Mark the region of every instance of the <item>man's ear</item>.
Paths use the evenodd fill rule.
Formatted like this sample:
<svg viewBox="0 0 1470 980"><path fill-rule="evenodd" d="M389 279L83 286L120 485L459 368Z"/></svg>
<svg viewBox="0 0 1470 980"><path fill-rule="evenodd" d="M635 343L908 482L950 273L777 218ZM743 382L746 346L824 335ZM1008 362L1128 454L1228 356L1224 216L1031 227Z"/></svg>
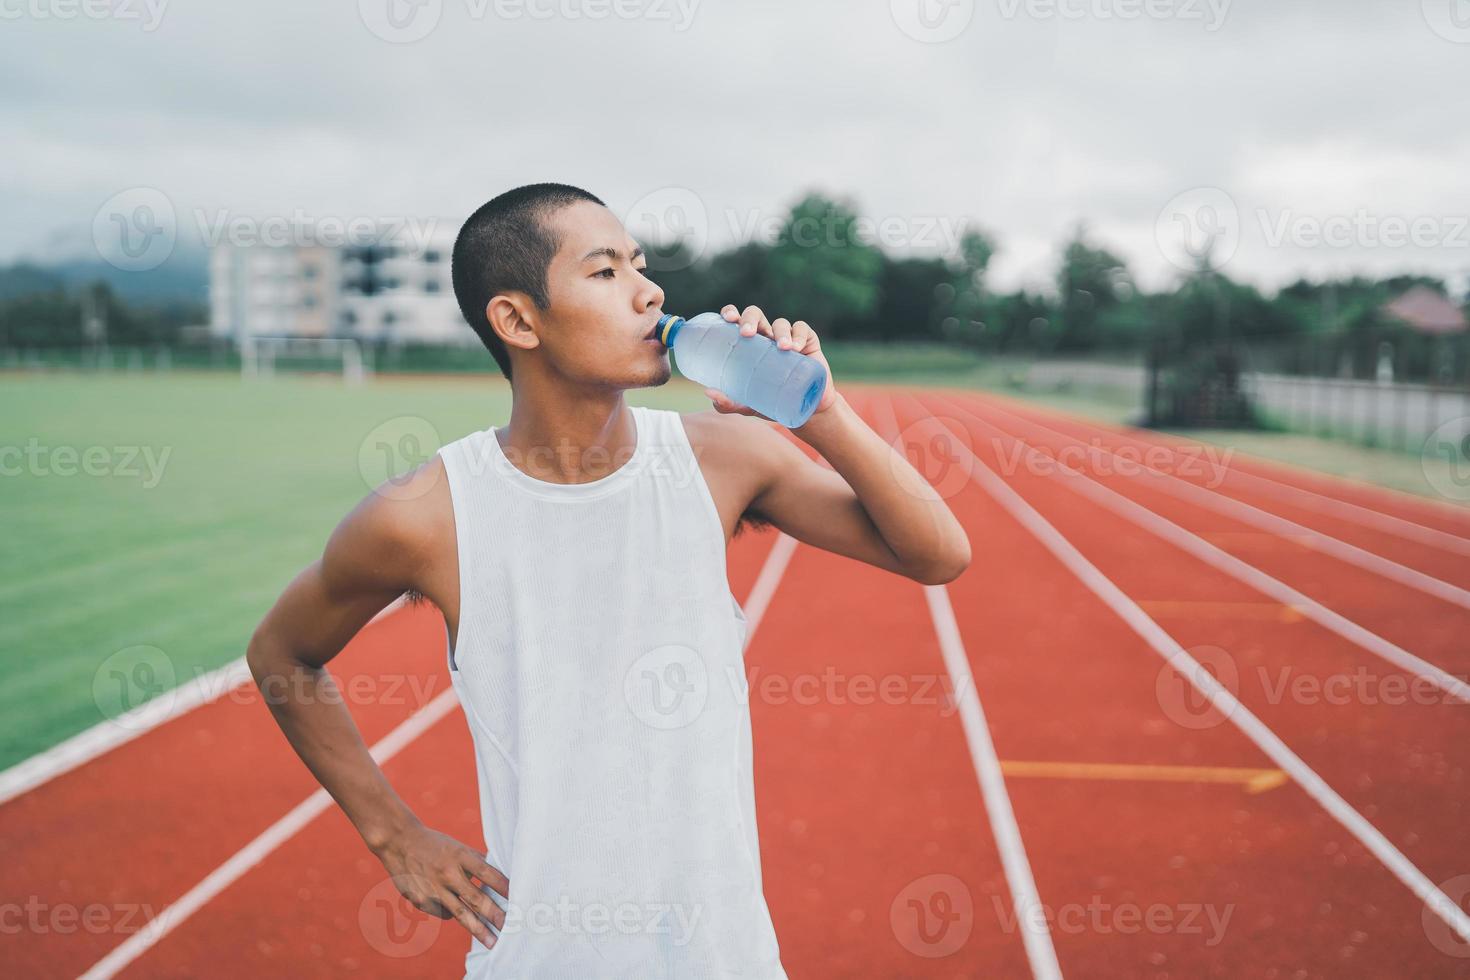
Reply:
<svg viewBox="0 0 1470 980"><path fill-rule="evenodd" d="M489 301L486 308L486 317L492 329L507 347L516 347L529 350L539 345L534 309L529 297L514 292L497 294Z"/></svg>

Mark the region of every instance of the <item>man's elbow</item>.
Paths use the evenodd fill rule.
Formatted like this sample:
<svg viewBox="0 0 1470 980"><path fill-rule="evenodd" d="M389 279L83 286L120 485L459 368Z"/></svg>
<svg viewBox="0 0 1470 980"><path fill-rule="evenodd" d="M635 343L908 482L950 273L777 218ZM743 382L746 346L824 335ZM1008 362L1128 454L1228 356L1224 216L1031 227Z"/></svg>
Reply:
<svg viewBox="0 0 1470 980"><path fill-rule="evenodd" d="M968 568L971 561L971 553L968 541L964 539L960 545L911 577L922 584L933 586L946 584L955 580Z"/></svg>

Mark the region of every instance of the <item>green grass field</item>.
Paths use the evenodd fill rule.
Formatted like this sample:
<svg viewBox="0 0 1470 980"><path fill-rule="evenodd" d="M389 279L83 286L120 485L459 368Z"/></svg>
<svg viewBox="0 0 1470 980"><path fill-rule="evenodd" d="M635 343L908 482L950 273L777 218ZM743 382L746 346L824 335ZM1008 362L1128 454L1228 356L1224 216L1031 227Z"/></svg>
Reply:
<svg viewBox="0 0 1470 980"><path fill-rule="evenodd" d="M297 377L247 384L232 375L176 374L166 375L10 374L0 380L0 447L19 447L3 459L3 508L6 542L0 566L0 664L8 680L0 688L0 769L120 712L122 692L166 689L241 656L255 625L293 575L316 558L335 524L380 480L426 458L440 444L509 418L509 387L497 376L457 379L388 380L360 386ZM628 394L630 403L696 410L709 405L698 389L681 382ZM115 689L111 667L150 671ZM143 654L121 653L141 644L157 649Z"/></svg>
<svg viewBox="0 0 1470 980"><path fill-rule="evenodd" d="M254 627L292 575L316 558L337 521L380 481L426 459L438 445L508 419L510 389L498 375L382 376L371 384L348 386L335 379L286 376L245 384L235 374L177 372L166 374L7 373L0 378L0 508L7 536L0 568L0 659L8 680L0 689L0 769L129 708L145 694L165 690L240 657ZM1124 421L1136 406L1129 392L1030 392L1018 386L1015 365L853 345L830 353L834 374L841 379L986 388L1108 421ZM1293 435L1206 432L1191 434L1252 453L1428 494L1419 458ZM629 392L629 402L692 411L709 407L699 388L678 378L664 388Z"/></svg>

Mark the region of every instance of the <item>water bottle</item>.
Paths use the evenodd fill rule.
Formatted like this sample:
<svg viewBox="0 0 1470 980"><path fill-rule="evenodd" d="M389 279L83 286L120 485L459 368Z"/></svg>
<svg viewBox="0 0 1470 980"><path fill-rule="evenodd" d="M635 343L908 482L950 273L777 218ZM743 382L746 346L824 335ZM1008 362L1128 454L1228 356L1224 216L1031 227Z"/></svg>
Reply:
<svg viewBox="0 0 1470 980"><path fill-rule="evenodd" d="M739 324L725 320L721 314L708 312L688 320L668 313L658 320L656 336L673 353L678 369L685 377L709 387L787 427L796 428L808 422L825 391L827 375L820 361L792 349L781 350L774 340L760 333L747 337L740 335Z"/></svg>

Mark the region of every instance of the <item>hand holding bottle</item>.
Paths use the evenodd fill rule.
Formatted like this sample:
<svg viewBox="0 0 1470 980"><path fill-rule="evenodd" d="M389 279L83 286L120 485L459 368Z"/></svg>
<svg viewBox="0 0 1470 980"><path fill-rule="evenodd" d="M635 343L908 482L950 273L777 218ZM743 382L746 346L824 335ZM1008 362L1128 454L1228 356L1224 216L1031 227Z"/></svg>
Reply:
<svg viewBox="0 0 1470 980"><path fill-rule="evenodd" d="M775 341L779 349L796 351L818 361L826 374L826 386L812 414L813 418L832 405L837 399L830 368L820 348L820 342L814 330L804 321L791 322L783 317L771 323L759 307L749 305L742 314L734 304L727 304L720 312L728 322L738 322L741 335L748 337L759 333ZM768 416L732 400L713 388L705 387L706 393L712 400L717 411L723 414L733 413L749 415L771 421Z"/></svg>

